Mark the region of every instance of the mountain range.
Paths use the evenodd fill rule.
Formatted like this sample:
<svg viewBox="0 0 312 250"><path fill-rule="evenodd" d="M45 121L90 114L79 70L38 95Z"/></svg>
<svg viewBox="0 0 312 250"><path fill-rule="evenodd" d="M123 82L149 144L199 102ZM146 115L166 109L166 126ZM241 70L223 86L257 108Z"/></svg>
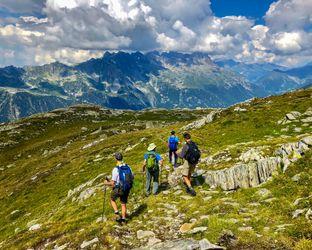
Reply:
<svg viewBox="0 0 312 250"><path fill-rule="evenodd" d="M115 53L105 52L103 57L89 60L74 66L70 66L57 62L40 66L26 66L22 68L11 66L0 69L0 121L5 122L35 114L80 103L95 104L108 108L140 110L147 108L170 108L225 107L251 98L277 94L295 89L311 84L312 80L312 63L300 68L290 69L275 64L248 64L231 60L217 61L212 61L208 54L199 52L190 53L170 52L159 52L155 51L144 54L140 52L129 53L120 51Z"/></svg>

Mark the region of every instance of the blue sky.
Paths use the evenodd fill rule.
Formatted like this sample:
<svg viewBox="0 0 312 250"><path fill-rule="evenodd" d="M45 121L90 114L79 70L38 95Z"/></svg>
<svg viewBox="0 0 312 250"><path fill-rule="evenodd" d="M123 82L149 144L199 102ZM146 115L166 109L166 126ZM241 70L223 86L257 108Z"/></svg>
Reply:
<svg viewBox="0 0 312 250"><path fill-rule="evenodd" d="M255 19L256 23L259 24L263 24L265 23L263 18L265 15L270 6L274 1L272 0L212 0L211 3L211 8L215 15L219 17L230 16L232 15L236 16L240 15Z"/></svg>
<svg viewBox="0 0 312 250"><path fill-rule="evenodd" d="M152 50L189 52L198 51L208 52L213 59L232 59L249 63L269 62L289 66L298 66L312 61L312 0L153 0L4 0L0 0L0 66L11 65L36 65L59 61L69 64L75 64L94 57L100 57L106 51L148 51Z"/></svg>

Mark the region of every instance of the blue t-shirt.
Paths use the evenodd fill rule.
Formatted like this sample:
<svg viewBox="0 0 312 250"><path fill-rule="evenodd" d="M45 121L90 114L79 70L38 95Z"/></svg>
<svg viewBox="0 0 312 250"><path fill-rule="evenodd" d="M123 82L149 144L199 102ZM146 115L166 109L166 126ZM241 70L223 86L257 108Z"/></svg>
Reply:
<svg viewBox="0 0 312 250"><path fill-rule="evenodd" d="M162 158L159 154L155 153L156 155L156 159L158 163L161 159L162 161ZM148 154L146 154L148 153L144 154L144 159L147 160L148 158Z"/></svg>
<svg viewBox="0 0 312 250"><path fill-rule="evenodd" d="M168 139L168 144L173 137L175 141L178 145L179 141L179 138L175 136L170 136Z"/></svg>

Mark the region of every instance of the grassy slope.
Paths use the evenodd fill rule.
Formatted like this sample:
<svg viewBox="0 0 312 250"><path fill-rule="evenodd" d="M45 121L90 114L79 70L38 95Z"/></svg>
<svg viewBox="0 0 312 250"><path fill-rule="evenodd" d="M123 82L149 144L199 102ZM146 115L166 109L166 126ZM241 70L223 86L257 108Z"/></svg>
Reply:
<svg viewBox="0 0 312 250"><path fill-rule="evenodd" d="M187 200L170 190L169 194L141 199L142 178L139 174L142 156L148 143L152 141L158 144L160 153L164 153L166 149L164 140L171 129L178 129L184 124L209 111L205 110L192 114L188 111L163 111L140 113L126 113L122 115L111 117L104 115L96 118L88 116L82 117L72 114L54 118L32 118L21 121L25 130L18 135L13 135L10 139L20 142L16 145L1 149L0 160L2 167L6 169L0 172L0 240L5 248L16 248L39 247L54 240L59 245L69 242L72 248L79 246L83 240L89 240L98 235L102 247L121 246L115 236L122 235L129 235L129 239L124 242L127 246L139 244L134 236L137 229L148 229L156 231L161 227L165 228L156 235L162 239L174 237L164 229L173 224L161 217L166 215L168 209L161 210L165 201L175 204L180 214L184 214L184 223L193 218L197 219L196 225L208 225L209 230L201 235L196 235L197 238L206 237L212 241L216 241L223 229L231 229L239 238L239 247L268 248L290 248L303 238L311 239L312 227L303 217L289 222L295 209L293 202L296 198L311 195L311 153L305 156L284 175L280 175L263 186L269 189L277 200L269 204L262 201L255 193L259 188L243 190L228 194L220 191L212 196L211 201L203 202L205 194L199 190L209 190L207 186L197 187L199 195L191 200ZM192 132L194 140L198 142L205 156L227 150L233 160L213 166L200 166L207 169L222 168L232 164L244 149L252 146L267 145L266 153L270 155L278 143L297 140L297 134L291 126L300 124L291 124L289 132L281 132L281 126L275 123L288 112L294 110L303 112L311 105L311 90L305 90L277 97L253 100L250 104L242 104L249 110L245 112L234 112L233 108L223 111L220 117L212 123ZM137 178L130 203L130 210L138 212L136 204L141 204L145 212L136 214L125 229L114 228L110 209L105 210L109 221L101 224L94 222L101 214L103 196L101 192L81 203L68 201L61 205L60 203L67 195L68 190L72 189L102 173L110 174L113 165L112 153L118 150L124 151L130 145L136 145L143 138L148 138L135 148L125 153L128 162L137 174ZM136 120L159 120L164 122L164 127L144 130L142 125L134 126ZM41 230L34 232L29 232L26 224L35 219L43 225ZM103 134L108 135L107 139L92 147L82 150L81 147L95 140L99 140ZM56 153L43 157L44 150L51 150L61 145L66 146ZM292 175L304 171L304 178L297 183L291 180ZM276 234L276 226L286 223L294 224ZM238 228L245 225L254 227L253 231L239 232ZM7 142L10 136L5 132L0 132L1 142ZM238 203L239 207L227 204L221 198L227 198L232 202ZM312 203L311 199L301 204L298 208L309 207ZM301 133L311 133L311 126L302 127ZM126 130L127 133L113 135L113 130ZM102 131L97 134L93 134L101 125ZM198 219L205 214L209 219ZM99 161L94 161L97 155L101 155ZM89 131L82 131L81 127L87 127ZM35 175L39 176L34 181L30 180ZM260 204L255 207L251 205L256 202ZM51 249L56 243L48 245ZM5 167L13 163L12 168ZM147 213L152 208L154 213ZM17 208L17 213L10 215ZM286 138L281 135L290 136ZM155 223L144 223L150 221Z"/></svg>

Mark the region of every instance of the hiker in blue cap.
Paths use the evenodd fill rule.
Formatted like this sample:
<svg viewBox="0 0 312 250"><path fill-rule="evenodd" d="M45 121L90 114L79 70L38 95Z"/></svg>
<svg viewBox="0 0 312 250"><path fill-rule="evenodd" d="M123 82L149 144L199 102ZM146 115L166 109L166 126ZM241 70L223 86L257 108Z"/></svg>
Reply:
<svg viewBox="0 0 312 250"><path fill-rule="evenodd" d="M175 135L175 131L171 131L171 134L169 138L168 139L168 144L169 156L169 160L170 164L172 164L176 169L177 165L178 155L177 156L178 144L180 143L179 138Z"/></svg>

